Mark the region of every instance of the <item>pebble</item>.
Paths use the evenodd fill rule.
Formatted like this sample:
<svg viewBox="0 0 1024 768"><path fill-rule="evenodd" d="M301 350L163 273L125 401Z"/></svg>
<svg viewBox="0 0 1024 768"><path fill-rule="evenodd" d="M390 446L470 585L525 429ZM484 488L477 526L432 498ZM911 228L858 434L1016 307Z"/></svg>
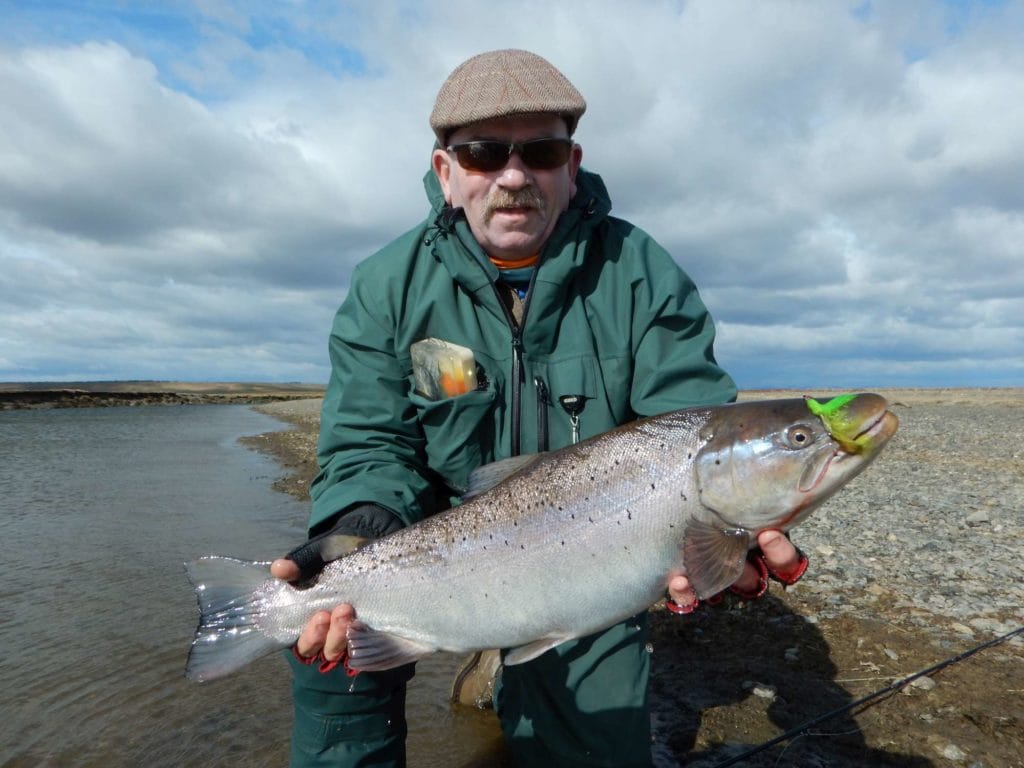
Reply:
<svg viewBox="0 0 1024 768"><path fill-rule="evenodd" d="M907 687L925 691L929 691L934 689L937 684L931 677L925 676L914 679Z"/></svg>
<svg viewBox="0 0 1024 768"><path fill-rule="evenodd" d="M942 756L947 759L953 761L961 761L965 760L967 756L960 748L953 744L948 744L941 752Z"/></svg>

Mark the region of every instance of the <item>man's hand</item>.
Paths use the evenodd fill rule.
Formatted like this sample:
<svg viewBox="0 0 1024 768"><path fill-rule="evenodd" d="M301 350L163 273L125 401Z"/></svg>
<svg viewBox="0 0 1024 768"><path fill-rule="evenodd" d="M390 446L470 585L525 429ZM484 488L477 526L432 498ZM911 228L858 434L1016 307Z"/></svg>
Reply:
<svg viewBox="0 0 1024 768"><path fill-rule="evenodd" d="M776 573L793 573L801 563L801 556L796 548L782 532L777 530L767 530L760 533L757 540L769 571ZM679 575L673 577L668 584L669 597L680 606L695 606L697 598L686 577ZM732 585L733 589L741 593L754 593L758 588L762 575L752 563L747 562L739 579Z"/></svg>
<svg viewBox="0 0 1024 768"><path fill-rule="evenodd" d="M275 559L271 565L271 576L292 583L307 582L317 576L326 563L342 554L338 544L343 538L355 537L366 540L381 537L402 528L402 522L389 510L374 504L361 504L345 512L331 529L315 536L283 558ZM326 661L334 661L343 655L347 647L347 631L355 616L354 607L348 604L340 604L330 612L322 611L315 613L306 624L295 645L295 652L304 659L311 659L321 654Z"/></svg>
<svg viewBox="0 0 1024 768"><path fill-rule="evenodd" d="M355 609L350 604L340 604L332 612L320 611L312 616L305 626L296 643L295 649L299 656L312 659L322 652L325 660L332 661L341 657L347 648L347 629L355 617ZM294 562L285 558L280 558L271 563L271 575L276 578L291 582L298 580L300 576L300 569Z"/></svg>

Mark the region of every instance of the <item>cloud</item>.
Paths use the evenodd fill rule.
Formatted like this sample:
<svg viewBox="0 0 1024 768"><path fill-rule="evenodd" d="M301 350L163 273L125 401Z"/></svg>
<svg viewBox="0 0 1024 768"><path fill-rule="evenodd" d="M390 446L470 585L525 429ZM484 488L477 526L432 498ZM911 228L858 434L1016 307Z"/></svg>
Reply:
<svg viewBox="0 0 1024 768"><path fill-rule="evenodd" d="M465 0L440 5L211 2L187 6L78 10L58 23L35 5L15 6L7 33L0 33L0 330L0 378L236 378L323 381L328 327L355 263L418 221L426 211L421 184L432 140L425 120L438 86L455 64L488 47L526 47L548 57L577 84L589 103L578 133L587 167L603 174L618 214L651 232L696 280L720 327L719 357L744 386L1021 383L1024 354L1024 186L1024 55L1018 43L1024 24L1022 4L859 3L666 2L565 4L515 1L486 9Z"/></svg>

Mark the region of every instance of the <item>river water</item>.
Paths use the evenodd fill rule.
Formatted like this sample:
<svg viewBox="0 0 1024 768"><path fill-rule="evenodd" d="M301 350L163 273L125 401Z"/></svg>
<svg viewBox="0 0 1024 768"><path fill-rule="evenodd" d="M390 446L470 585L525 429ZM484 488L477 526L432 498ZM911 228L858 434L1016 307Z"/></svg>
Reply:
<svg viewBox="0 0 1024 768"><path fill-rule="evenodd" d="M0 766L285 766L291 721L288 668L283 659L273 655L226 679L200 685L183 679L183 668L198 613L183 567L184 561L206 553L270 560L302 539L308 506L270 489L281 470L268 458L240 446L238 437L283 428L281 423L247 407L207 405L14 411L0 412L0 541L4 550L0 602ZM497 731L491 714L447 705L448 686L459 659L440 655L421 663L409 692L409 766L500 765Z"/></svg>

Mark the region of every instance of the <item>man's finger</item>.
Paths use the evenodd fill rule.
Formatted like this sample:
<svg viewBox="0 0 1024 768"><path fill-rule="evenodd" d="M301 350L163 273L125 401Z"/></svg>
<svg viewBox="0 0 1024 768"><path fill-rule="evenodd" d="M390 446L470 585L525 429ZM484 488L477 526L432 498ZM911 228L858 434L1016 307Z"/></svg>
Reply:
<svg viewBox="0 0 1024 768"><path fill-rule="evenodd" d="M340 657L345 651L347 647L347 631L355 616L352 606L348 605L340 605L330 615L329 627L323 646L323 655L328 661L332 661Z"/></svg>
<svg viewBox="0 0 1024 768"><path fill-rule="evenodd" d="M296 650L300 656L307 659L316 656L324 646L331 623L331 614L325 611L320 611L313 615L304 628L296 643Z"/></svg>
<svg viewBox="0 0 1024 768"><path fill-rule="evenodd" d="M697 599L696 593L692 588L688 580L685 576L675 576L668 582L668 590L670 598L680 605L687 606L692 605Z"/></svg>
<svg viewBox="0 0 1024 768"><path fill-rule="evenodd" d="M783 571L788 571L795 567L799 560L799 555L795 547L783 533L777 530L769 530L761 533L758 537L758 543L767 564L772 570Z"/></svg>
<svg viewBox="0 0 1024 768"><path fill-rule="evenodd" d="M270 567L271 575L275 578L290 582L298 579L300 575L299 567L291 560L284 558L280 558L273 561Z"/></svg>

